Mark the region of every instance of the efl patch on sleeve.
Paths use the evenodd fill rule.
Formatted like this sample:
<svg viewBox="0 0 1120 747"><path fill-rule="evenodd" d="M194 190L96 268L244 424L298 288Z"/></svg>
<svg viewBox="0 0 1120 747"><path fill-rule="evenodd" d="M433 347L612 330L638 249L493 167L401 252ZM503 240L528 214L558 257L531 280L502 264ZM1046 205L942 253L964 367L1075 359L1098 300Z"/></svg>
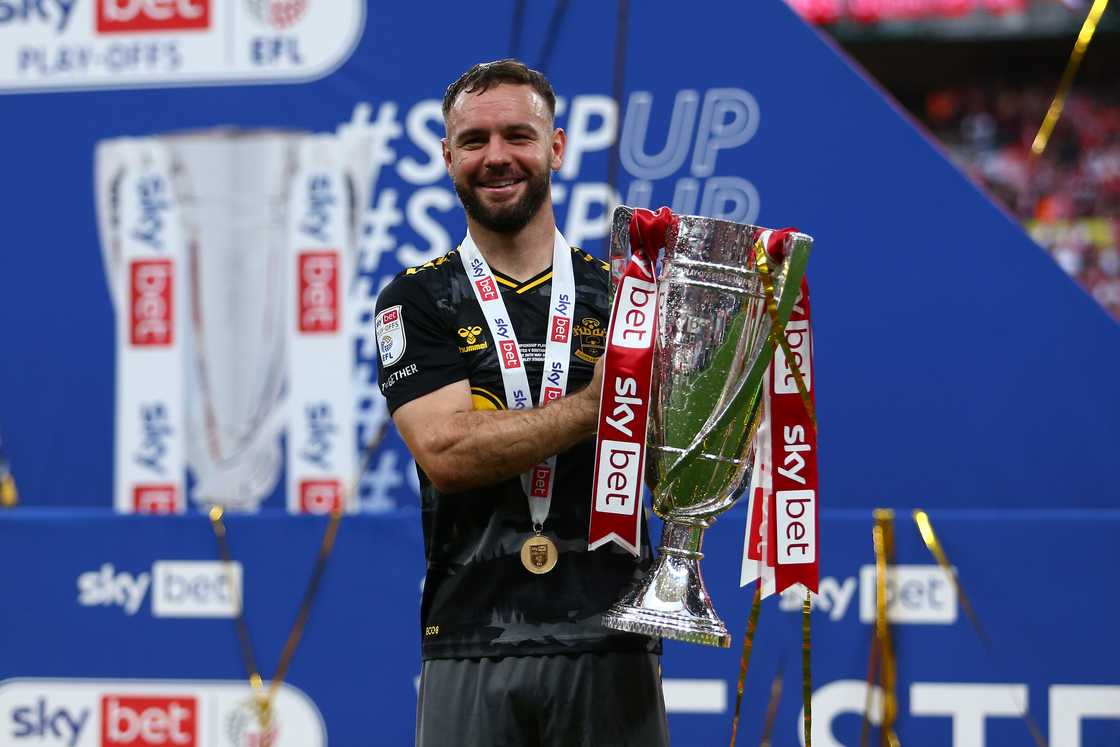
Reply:
<svg viewBox="0 0 1120 747"><path fill-rule="evenodd" d="M396 305L383 310L378 313L375 322L375 332L382 365L386 367L392 366L400 362L406 349L406 334L403 326L402 305Z"/></svg>

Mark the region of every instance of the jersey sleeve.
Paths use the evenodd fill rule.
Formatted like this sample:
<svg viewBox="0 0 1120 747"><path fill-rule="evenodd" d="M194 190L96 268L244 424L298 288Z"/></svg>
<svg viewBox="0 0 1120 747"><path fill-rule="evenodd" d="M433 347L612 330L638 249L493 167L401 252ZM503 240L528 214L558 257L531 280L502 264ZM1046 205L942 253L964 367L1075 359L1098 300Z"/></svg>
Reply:
<svg viewBox="0 0 1120 747"><path fill-rule="evenodd" d="M379 354L379 386L391 413L404 404L454 382L468 378L468 372L448 324L442 317L431 294L410 276L398 276L379 294L374 321L374 331Z"/></svg>

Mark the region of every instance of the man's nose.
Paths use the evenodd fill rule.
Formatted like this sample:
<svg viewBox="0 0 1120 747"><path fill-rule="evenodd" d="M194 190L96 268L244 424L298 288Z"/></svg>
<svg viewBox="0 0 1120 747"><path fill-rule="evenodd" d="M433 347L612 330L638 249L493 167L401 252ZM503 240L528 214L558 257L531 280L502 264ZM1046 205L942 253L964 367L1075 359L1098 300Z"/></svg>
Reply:
<svg viewBox="0 0 1120 747"><path fill-rule="evenodd" d="M487 145L484 161L484 166L491 169L503 168L509 165L512 159L507 144L502 137L492 137Z"/></svg>

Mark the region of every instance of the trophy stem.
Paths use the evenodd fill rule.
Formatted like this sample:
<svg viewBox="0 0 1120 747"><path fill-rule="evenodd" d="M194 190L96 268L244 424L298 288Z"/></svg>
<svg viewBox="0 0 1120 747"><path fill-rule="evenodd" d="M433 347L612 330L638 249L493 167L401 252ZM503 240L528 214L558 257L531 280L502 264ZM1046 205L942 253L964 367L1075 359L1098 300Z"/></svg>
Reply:
<svg viewBox="0 0 1120 747"><path fill-rule="evenodd" d="M703 555L701 549L704 531L710 520L665 520L663 525L661 543L657 560L638 586L609 609L603 618L604 626L619 630L725 648L730 647L731 637L725 625L715 612L701 574L699 562Z"/></svg>

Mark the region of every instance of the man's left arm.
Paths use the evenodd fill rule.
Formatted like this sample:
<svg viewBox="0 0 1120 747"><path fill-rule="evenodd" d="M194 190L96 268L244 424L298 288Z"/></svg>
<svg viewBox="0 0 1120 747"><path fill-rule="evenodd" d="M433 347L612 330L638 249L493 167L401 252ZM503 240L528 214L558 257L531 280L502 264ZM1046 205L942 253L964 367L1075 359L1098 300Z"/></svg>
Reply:
<svg viewBox="0 0 1120 747"><path fill-rule="evenodd" d="M458 381L402 405L393 414L394 422L417 462L434 485L443 493L455 493L496 483L516 476L594 435L597 428L602 365L600 360L589 386L540 408L520 410L473 410L468 381Z"/></svg>

